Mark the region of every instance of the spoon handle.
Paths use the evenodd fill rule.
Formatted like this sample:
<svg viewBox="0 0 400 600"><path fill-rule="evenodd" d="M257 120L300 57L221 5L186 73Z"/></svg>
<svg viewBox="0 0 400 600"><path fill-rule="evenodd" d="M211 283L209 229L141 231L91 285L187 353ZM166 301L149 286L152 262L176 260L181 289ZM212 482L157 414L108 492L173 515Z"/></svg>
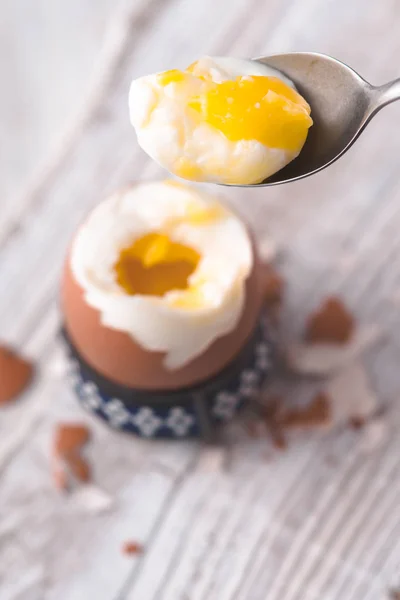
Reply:
<svg viewBox="0 0 400 600"><path fill-rule="evenodd" d="M374 88L377 93L377 100L376 111L391 103L397 100L400 100L400 77L384 85Z"/></svg>

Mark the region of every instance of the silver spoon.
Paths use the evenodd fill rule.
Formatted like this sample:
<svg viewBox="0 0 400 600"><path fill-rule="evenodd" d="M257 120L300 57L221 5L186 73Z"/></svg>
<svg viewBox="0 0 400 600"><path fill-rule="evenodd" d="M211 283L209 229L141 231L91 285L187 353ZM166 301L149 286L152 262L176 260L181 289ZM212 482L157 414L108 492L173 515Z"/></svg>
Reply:
<svg viewBox="0 0 400 600"><path fill-rule="evenodd" d="M311 113L314 123L310 130L305 144L299 156L286 167L261 183L244 187L252 187L276 185L295 181L312 175L332 164L349 149L372 118L381 108L394 101L400 99L400 78L379 87L372 86L351 68L338 60L324 54L298 52L253 59L280 71L290 79L311 106Z"/></svg>

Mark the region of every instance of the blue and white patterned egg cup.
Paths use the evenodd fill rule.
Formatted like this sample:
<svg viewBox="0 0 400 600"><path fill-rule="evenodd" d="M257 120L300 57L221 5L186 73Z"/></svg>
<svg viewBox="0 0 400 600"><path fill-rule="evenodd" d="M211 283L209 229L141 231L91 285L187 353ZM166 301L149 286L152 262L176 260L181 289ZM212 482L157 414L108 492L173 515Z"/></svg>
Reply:
<svg viewBox="0 0 400 600"><path fill-rule="evenodd" d="M231 420L244 404L260 391L273 367L276 344L274 336L274 328L264 313L260 318L252 337L234 360L219 373L208 380L189 388L160 392L136 390L113 383L103 377L86 364L78 354L64 331L63 335L69 351L69 378L83 407L105 421L113 428L148 438L182 438L194 436L212 437L216 427Z"/></svg>

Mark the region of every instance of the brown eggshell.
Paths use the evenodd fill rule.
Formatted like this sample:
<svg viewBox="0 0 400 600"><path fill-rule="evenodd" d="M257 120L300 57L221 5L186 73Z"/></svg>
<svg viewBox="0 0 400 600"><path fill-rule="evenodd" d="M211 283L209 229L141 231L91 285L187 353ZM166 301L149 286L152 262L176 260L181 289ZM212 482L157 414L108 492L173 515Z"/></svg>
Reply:
<svg viewBox="0 0 400 600"><path fill-rule="evenodd" d="M23 393L31 381L33 376L34 369L32 364L28 361L9 348L4 346L0 346L0 406L9 403Z"/></svg>
<svg viewBox="0 0 400 600"><path fill-rule="evenodd" d="M53 443L53 451L55 456L64 458L73 455L75 455L81 451L82 447L86 445L90 438L90 430L86 425L77 423L61 423L58 424L54 434Z"/></svg>
<svg viewBox="0 0 400 600"><path fill-rule="evenodd" d="M320 342L327 342L343 344L349 341L352 336L354 329L354 319L340 298L332 296L325 299L317 310L309 316L305 334L305 340L313 343Z"/></svg>
<svg viewBox="0 0 400 600"><path fill-rule="evenodd" d="M258 258L255 254L252 272L246 281L246 302L241 318L235 330L224 336L217 339L207 350L187 364L177 370L168 370L163 365L164 353L153 353L143 348L128 334L104 326L100 320L100 313L85 302L83 291L74 279L70 266L69 255L65 265L62 288L62 303L66 330L76 349L84 360L99 373L114 382L137 389L150 390L170 390L190 386L209 378L223 369L238 353L254 329L262 306L264 290L264 271Z"/></svg>

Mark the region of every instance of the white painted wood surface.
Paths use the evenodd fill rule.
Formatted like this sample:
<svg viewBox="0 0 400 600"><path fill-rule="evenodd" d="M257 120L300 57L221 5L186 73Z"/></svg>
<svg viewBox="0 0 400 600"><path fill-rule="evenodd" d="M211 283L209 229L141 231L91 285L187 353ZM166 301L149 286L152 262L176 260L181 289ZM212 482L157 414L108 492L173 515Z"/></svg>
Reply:
<svg viewBox="0 0 400 600"><path fill-rule="evenodd" d="M1 0L0 5L0 68L2 87L0 98L0 192L3 206L7 199L11 202L21 193L29 180L46 160L46 155L56 148L61 132L67 132L71 123L75 120L101 60L101 49L106 40L108 25L121 4L120 0L97 0L94 7L92 0L51 0Z"/></svg>
<svg viewBox="0 0 400 600"><path fill-rule="evenodd" d="M400 290L400 138L397 134L400 106L393 105L380 114L345 158L320 175L291 186L249 192L226 190L225 196L249 218L258 234L269 232L285 248L281 267L289 282L283 332L287 339L299 333L308 313L328 291L343 295L362 323L378 323L385 333L382 340L364 360L381 403L387 405L390 434L383 446L367 454L355 432L343 431L294 437L287 452L272 456L266 442L235 438L228 472L204 472L199 463L200 446L195 443L152 443L117 435L81 412L63 380L54 373L59 354L57 292L61 264L71 234L84 214L110 191L133 180L153 177L162 174L139 150L127 116L127 92L130 78L144 73L187 64L203 53L255 56L276 51L309 49L330 53L352 65L375 84L399 75L400 39L400 8L397 0L219 0L129 0L113 24L97 82L72 135L34 187L27 190L20 202L2 208L0 230L0 329L2 338L17 345L39 362L41 373L34 386L22 400L0 413L0 600L317 600L385 600L390 585L400 585L400 374L399 294ZM95 434L90 450L97 484L114 499L114 506L104 515L91 515L53 489L49 471L49 442L55 421L74 418L87 419ZM125 557L119 549L126 539L140 540L147 548L141 557ZM307 393L307 385L290 389L293 397Z"/></svg>

